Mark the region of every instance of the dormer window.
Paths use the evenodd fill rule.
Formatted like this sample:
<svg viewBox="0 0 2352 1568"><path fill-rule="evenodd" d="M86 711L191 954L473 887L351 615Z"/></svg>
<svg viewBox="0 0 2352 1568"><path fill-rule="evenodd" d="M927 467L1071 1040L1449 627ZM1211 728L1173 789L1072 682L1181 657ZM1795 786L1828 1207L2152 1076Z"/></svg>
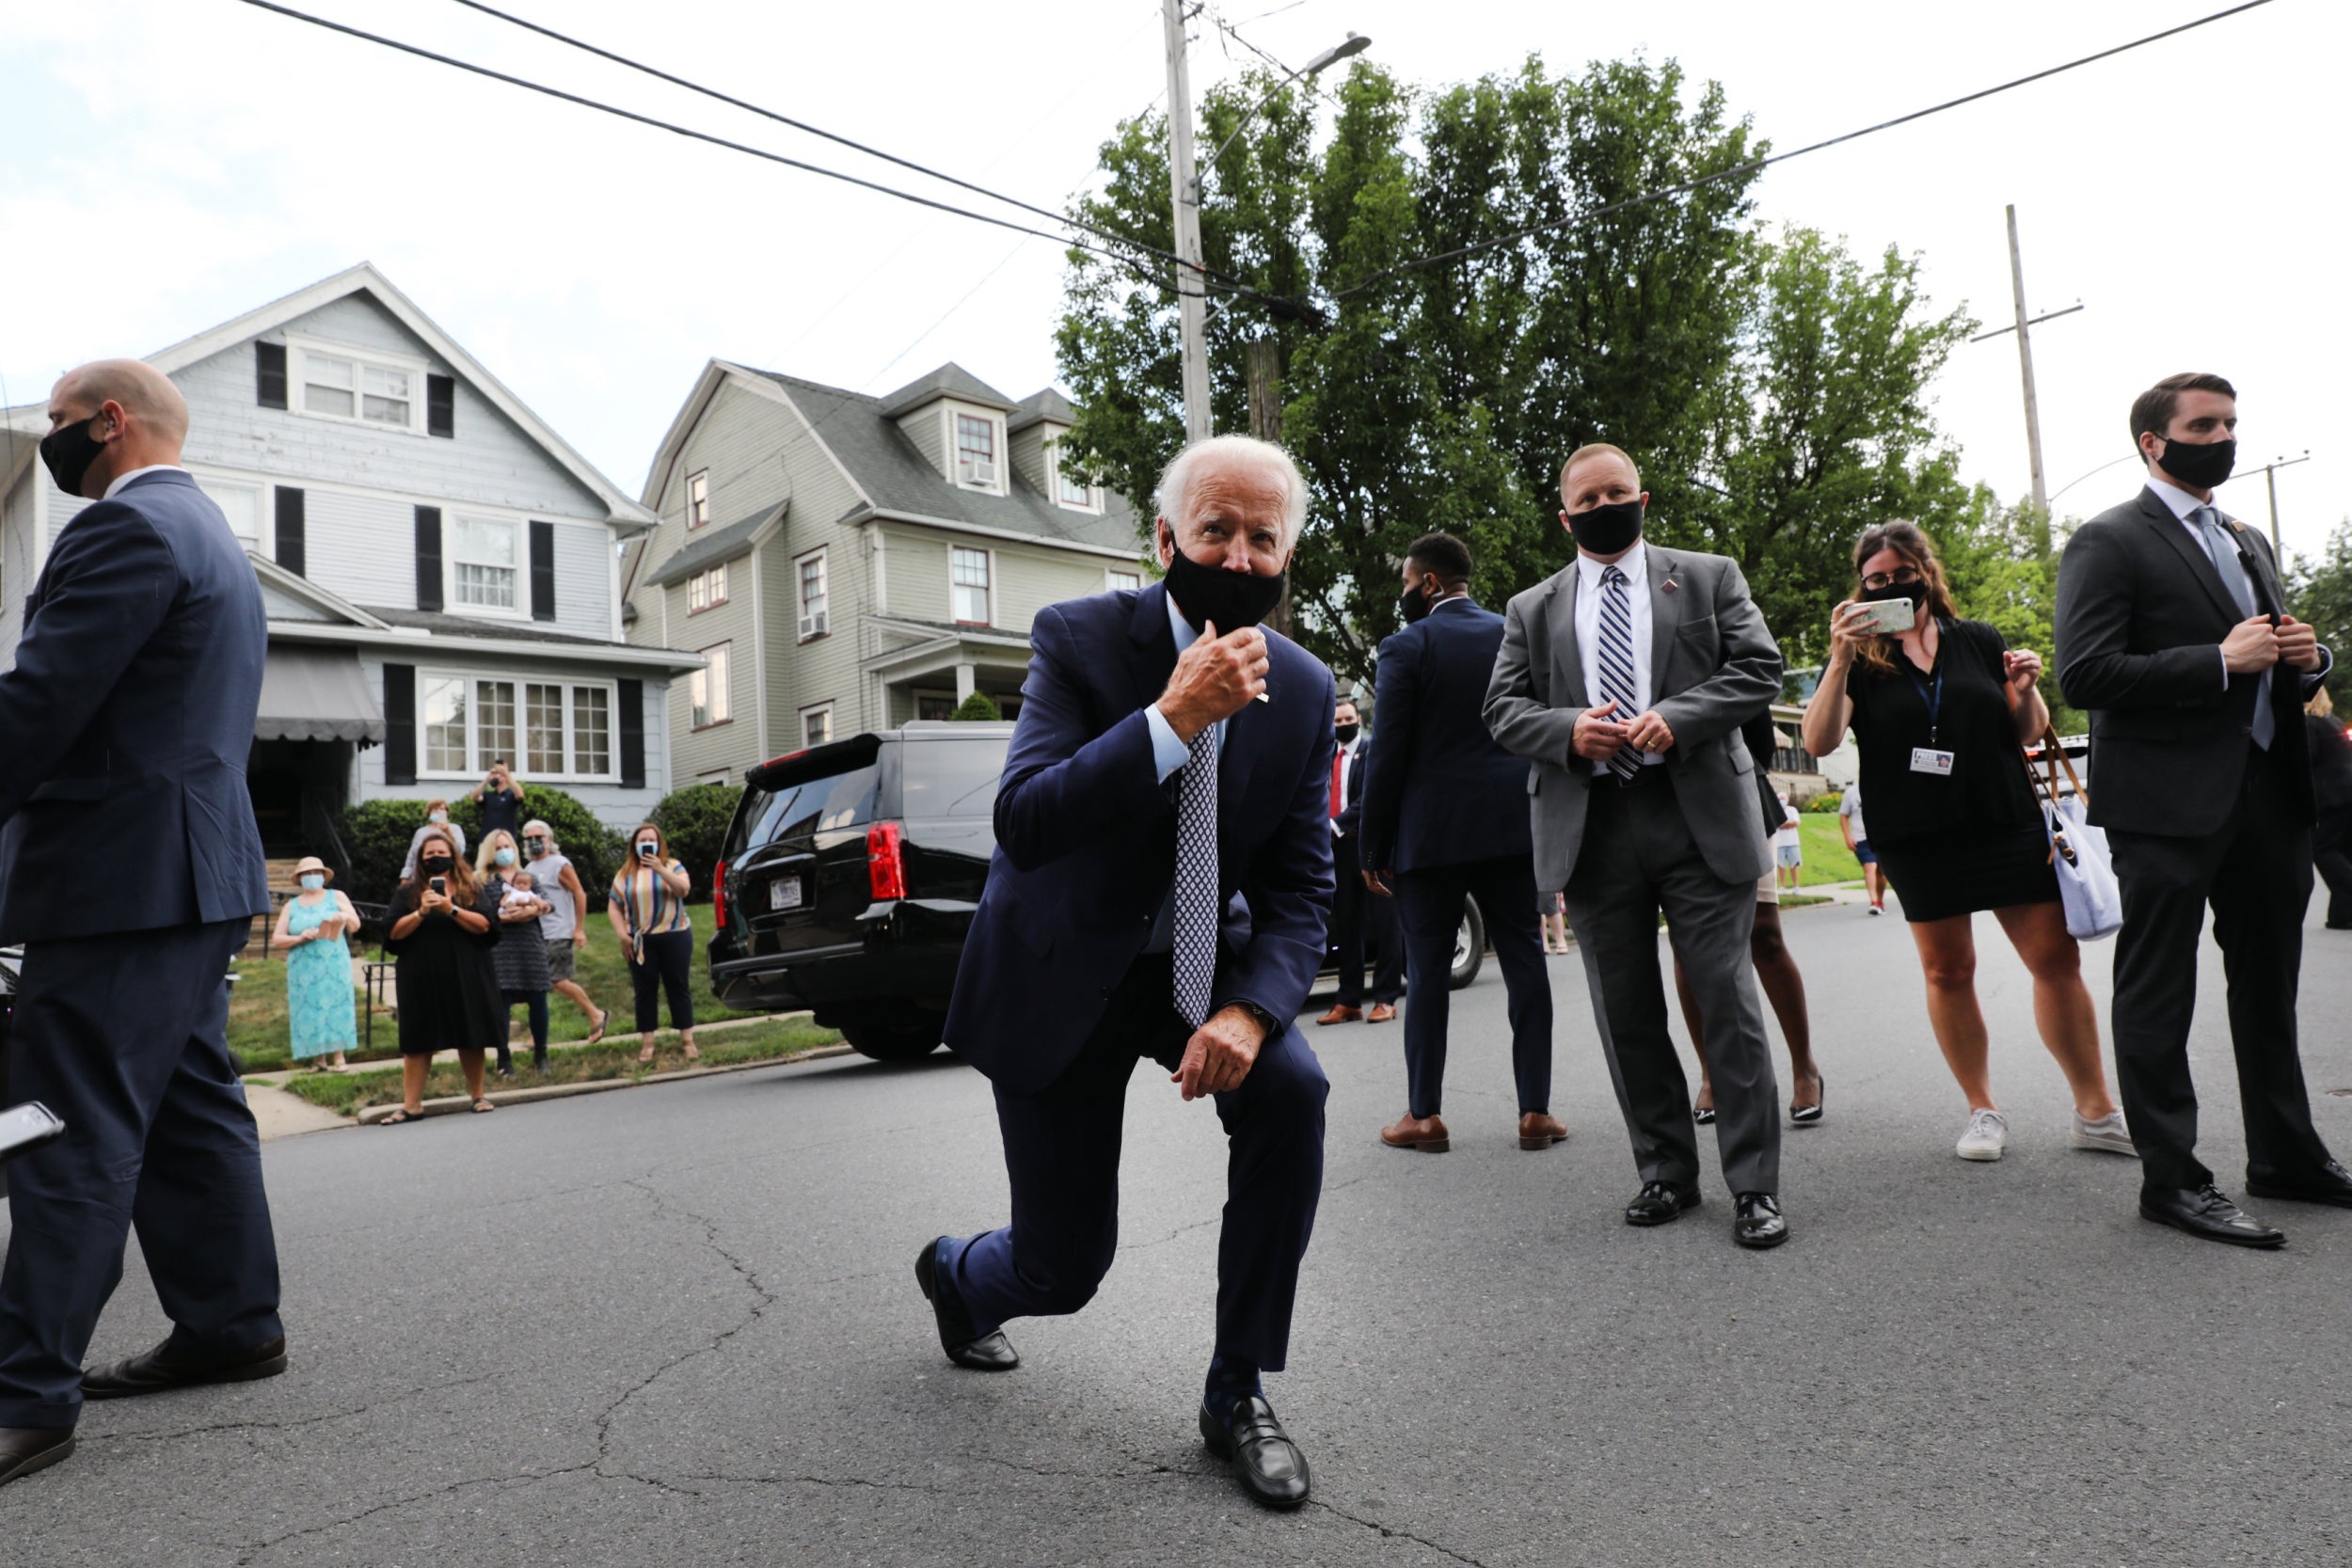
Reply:
<svg viewBox="0 0 2352 1568"><path fill-rule="evenodd" d="M992 419L958 412L955 417L957 477L961 483L980 488L994 489L998 484L996 423Z"/></svg>
<svg viewBox="0 0 2352 1568"><path fill-rule="evenodd" d="M1044 460L1050 475L1052 492L1057 504L1067 509L1099 513L1103 510L1103 496L1099 488L1067 473L1063 467L1063 443L1059 437L1047 439L1043 445Z"/></svg>

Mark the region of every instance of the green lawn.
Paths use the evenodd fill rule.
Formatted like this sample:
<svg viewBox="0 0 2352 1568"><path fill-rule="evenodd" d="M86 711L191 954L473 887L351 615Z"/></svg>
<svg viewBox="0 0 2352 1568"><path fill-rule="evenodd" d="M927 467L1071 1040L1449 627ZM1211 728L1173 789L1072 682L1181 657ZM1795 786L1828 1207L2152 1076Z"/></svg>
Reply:
<svg viewBox="0 0 2352 1568"><path fill-rule="evenodd" d="M291 1065L286 1025L285 970L282 955L260 956L259 944L246 950L233 966L240 978L231 992L228 1040L244 1071L271 1070ZM616 1034L633 1024L633 999L626 961L608 921L592 911L589 945L579 954L579 981L598 1005L612 1010ZM691 907L694 927L693 1005L697 1022L746 1016L722 1006L708 989L707 963L703 956L713 928L710 906ZM566 998L550 993L550 1038L557 1041L584 1038L591 1027L590 1018ZM374 1018L374 1048L346 1054L348 1060L393 1059L397 1056L397 1022L388 1011ZM374 959L378 950L371 944L361 956L363 961ZM368 1023L363 1012L358 1024L363 1042Z"/></svg>
<svg viewBox="0 0 2352 1568"><path fill-rule="evenodd" d="M1800 874L1800 886L1858 880L1862 875L1860 865L1844 843L1839 824L1841 819L1835 814L1803 813L1800 833L1804 861Z"/></svg>

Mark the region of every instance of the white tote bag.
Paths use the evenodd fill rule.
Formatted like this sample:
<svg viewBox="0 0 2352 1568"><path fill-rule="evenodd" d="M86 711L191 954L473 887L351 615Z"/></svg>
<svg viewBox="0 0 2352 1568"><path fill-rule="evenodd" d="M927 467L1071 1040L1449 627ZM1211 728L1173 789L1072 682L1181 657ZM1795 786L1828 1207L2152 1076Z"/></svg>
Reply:
<svg viewBox="0 0 2352 1568"><path fill-rule="evenodd" d="M2123 922L2120 891L2105 831L2087 822L2087 796L2053 729L2045 729L2042 742L2047 788L2041 808L2070 934L2078 941L2098 941L2114 935ZM2074 792L2071 798L2061 798L2058 788L2058 768L2062 766Z"/></svg>

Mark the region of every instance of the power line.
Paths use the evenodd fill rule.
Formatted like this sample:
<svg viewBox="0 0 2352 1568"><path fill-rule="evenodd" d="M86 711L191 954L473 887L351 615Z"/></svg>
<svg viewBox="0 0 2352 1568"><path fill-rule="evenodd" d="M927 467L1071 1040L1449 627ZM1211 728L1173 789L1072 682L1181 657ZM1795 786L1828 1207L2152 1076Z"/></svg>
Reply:
<svg viewBox="0 0 2352 1568"><path fill-rule="evenodd" d="M1334 300L1344 300L1400 275L1511 245L1547 230L1575 225L1696 189L1929 117L2052 77L2269 4L2272 0L2246 0L2239 4L2175 26L1971 93L1786 151L1756 159L1629 198L1524 228L1519 230L1389 267L1333 295Z"/></svg>

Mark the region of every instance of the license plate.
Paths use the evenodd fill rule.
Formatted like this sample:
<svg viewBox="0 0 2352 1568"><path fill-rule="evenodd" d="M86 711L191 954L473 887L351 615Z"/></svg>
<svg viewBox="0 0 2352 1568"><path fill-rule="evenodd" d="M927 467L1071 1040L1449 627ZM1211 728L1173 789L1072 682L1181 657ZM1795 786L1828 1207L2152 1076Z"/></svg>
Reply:
<svg viewBox="0 0 2352 1568"><path fill-rule="evenodd" d="M777 879L771 883L771 911L802 908L803 900L803 879L798 876L789 876Z"/></svg>

